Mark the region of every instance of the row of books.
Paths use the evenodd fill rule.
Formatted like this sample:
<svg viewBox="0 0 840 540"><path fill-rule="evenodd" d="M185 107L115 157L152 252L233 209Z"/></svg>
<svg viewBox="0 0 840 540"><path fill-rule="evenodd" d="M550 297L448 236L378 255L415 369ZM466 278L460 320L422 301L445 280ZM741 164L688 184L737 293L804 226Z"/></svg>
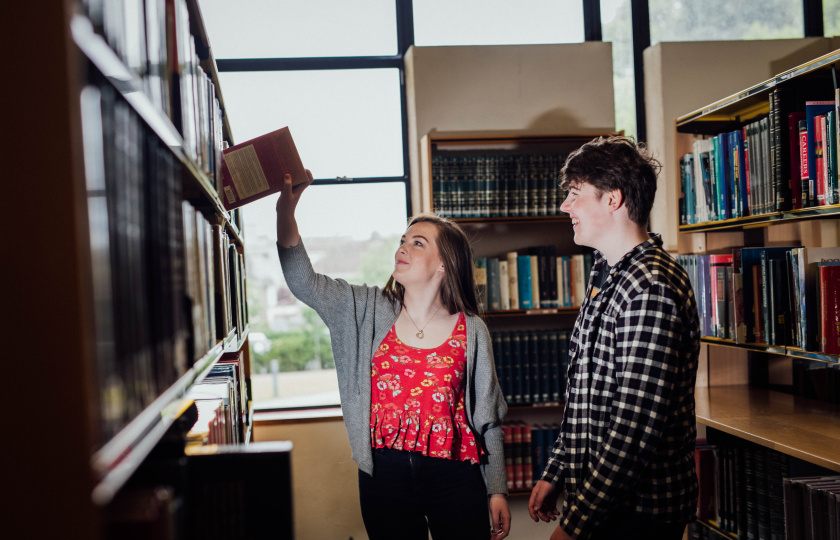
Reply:
<svg viewBox="0 0 840 540"><path fill-rule="evenodd" d="M84 4L86 14L94 26L125 65L140 80L144 92L154 106L171 119L174 125L182 136L186 153L206 172L220 192L220 167L223 142L222 112L215 85L197 56L195 39L191 33L191 23L187 0L128 0L124 2L105 2L101 0L87 0Z"/></svg>
<svg viewBox="0 0 840 540"><path fill-rule="evenodd" d="M109 440L188 370L194 362L214 346L218 338L216 308L228 304L238 308L244 320L244 292L241 270L229 271L228 256L217 252L222 244L214 241L213 225L188 202L181 200L182 167L169 148L154 135L108 83L84 88L81 97L83 141L95 313L97 380L102 442ZM216 272L236 277L236 284L230 278L229 300L216 303Z"/></svg>
<svg viewBox="0 0 840 540"><path fill-rule="evenodd" d="M569 330L547 330L545 331L519 331L493 332L492 336L494 357L499 384L508 404L555 403L564 400L567 385Z"/></svg>
<svg viewBox="0 0 840 540"><path fill-rule="evenodd" d="M465 154L433 153L431 158L432 198L434 211L443 217L454 218L538 216L560 215L559 208L565 198L565 193L559 188L560 172L567 158L567 153L533 154Z"/></svg>
<svg viewBox="0 0 840 540"><path fill-rule="evenodd" d="M559 424L548 424L531 426L523 422L515 422L503 424L505 461L508 490L523 490L530 489L540 477L547 463L548 458L551 454L554 443L560 432Z"/></svg>
<svg viewBox="0 0 840 540"><path fill-rule="evenodd" d="M840 183L838 179L838 108L840 104L840 91L835 91L835 100L802 100L794 88L776 88L769 95L770 112L736 129L694 142L692 152L680 157L680 224L687 225L817 206L840 204Z"/></svg>
<svg viewBox="0 0 840 540"><path fill-rule="evenodd" d="M581 306L588 283L593 259L591 253L562 256L557 256L555 245L530 247L522 250L508 252L502 257L479 257L475 259L476 279L480 308L484 311L497 311L501 310L570 307Z"/></svg>
<svg viewBox="0 0 840 540"><path fill-rule="evenodd" d="M245 442L247 426L247 410L248 396L246 386L246 375L244 371L244 362L241 351L225 354L212 368L204 380L190 388L186 397L193 400L197 409L197 419L187 435L187 446L193 449L197 446L220 444L236 444Z"/></svg>
<svg viewBox="0 0 840 540"><path fill-rule="evenodd" d="M721 530L738 534L742 538L785 538L785 505L782 479L789 476L789 465L787 456L776 451L745 441L728 438L720 444L706 444L702 439L698 441L695 453L699 491L697 518L705 520L716 520Z"/></svg>
<svg viewBox="0 0 840 540"><path fill-rule="evenodd" d="M744 538L766 539L785 538L792 540L819 539L840 539L840 478L829 471L797 460L777 451L743 440L713 432L714 444L698 438L695 458L699 488L697 518L706 522L716 521L719 530Z"/></svg>
<svg viewBox="0 0 840 540"><path fill-rule="evenodd" d="M793 247L736 248L729 254L699 255L681 255L676 258L688 273L698 302L702 335L732 340L738 343L754 343L785 347L798 347L802 350L837 355L840 351L840 248Z"/></svg>

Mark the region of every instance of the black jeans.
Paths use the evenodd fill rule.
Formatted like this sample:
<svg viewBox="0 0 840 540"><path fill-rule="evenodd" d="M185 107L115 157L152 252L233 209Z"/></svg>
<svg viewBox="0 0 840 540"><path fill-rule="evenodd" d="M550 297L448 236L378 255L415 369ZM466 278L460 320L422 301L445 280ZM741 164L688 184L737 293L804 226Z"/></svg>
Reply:
<svg viewBox="0 0 840 540"><path fill-rule="evenodd" d="M687 523L667 523L654 520L650 516L641 514L628 509L617 509L612 512L592 536L593 540L681 540Z"/></svg>
<svg viewBox="0 0 840 540"><path fill-rule="evenodd" d="M489 540L490 524L486 489L479 466L467 462L424 456L418 452L374 448L374 476L359 470L359 486L362 515L370 540L428 540L429 531L434 540Z"/></svg>

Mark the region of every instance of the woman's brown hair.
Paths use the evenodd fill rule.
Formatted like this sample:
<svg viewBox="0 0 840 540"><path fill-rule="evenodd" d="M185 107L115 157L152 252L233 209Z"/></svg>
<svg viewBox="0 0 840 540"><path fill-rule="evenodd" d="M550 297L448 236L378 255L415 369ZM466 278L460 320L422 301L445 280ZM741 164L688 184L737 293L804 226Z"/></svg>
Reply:
<svg viewBox="0 0 840 540"><path fill-rule="evenodd" d="M410 218L407 229L417 223L430 223L435 226L437 233L436 243L446 273L441 288L442 305L451 313L463 312L467 315L478 315L478 306L474 274L473 255L468 237L461 227L455 223L431 213L423 213ZM405 288L391 276L384 287L386 297L403 305Z"/></svg>

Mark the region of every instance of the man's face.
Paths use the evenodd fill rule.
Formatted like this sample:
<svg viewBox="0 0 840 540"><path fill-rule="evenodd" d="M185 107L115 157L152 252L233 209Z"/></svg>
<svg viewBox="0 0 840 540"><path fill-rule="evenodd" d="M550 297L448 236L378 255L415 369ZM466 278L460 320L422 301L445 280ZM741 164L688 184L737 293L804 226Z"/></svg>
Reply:
<svg viewBox="0 0 840 540"><path fill-rule="evenodd" d="M576 244L599 249L604 234L606 230L606 220L610 214L608 197L601 193L591 184L584 182L576 182L570 187L569 194L560 207L561 211L569 214L571 219L574 232L574 240Z"/></svg>

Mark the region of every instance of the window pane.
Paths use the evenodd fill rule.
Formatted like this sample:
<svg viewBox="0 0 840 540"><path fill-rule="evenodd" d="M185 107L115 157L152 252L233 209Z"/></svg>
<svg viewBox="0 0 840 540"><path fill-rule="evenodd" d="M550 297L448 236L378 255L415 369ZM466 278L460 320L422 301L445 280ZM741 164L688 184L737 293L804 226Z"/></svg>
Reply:
<svg viewBox="0 0 840 540"><path fill-rule="evenodd" d="M215 59L242 58L271 58L345 56L395 55L397 51L395 0L312 0L304 1L252 0L200 0L200 7Z"/></svg>
<svg viewBox="0 0 840 540"><path fill-rule="evenodd" d="M338 389L328 331L315 312L295 299L287 288L277 256L275 224L275 196L249 204L243 211L246 235L246 263L252 372L252 388L255 406L259 408L271 408L339 404ZM347 185L314 185L307 189L296 211L300 232L316 271L357 284L384 285L393 270L393 256L407 224L405 182L396 182Z"/></svg>
<svg viewBox="0 0 840 540"><path fill-rule="evenodd" d="M404 176L399 69L377 69L274 72L220 72L221 86L235 142L241 142L288 125L305 167L311 169L315 178L358 177L400 177Z"/></svg>
<svg viewBox="0 0 840 540"><path fill-rule="evenodd" d="M614 98L616 118L616 130L624 130L626 136L636 136L636 119L632 31L632 22L630 6L630 2L625 0L601 0L602 33L604 42L612 42Z"/></svg>
<svg viewBox="0 0 840 540"><path fill-rule="evenodd" d="M583 3L579 0L521 0L514 2L507 0L463 0L456 2L445 0L413 0L415 44L422 46L457 45L537 44L582 42L584 38L583 15Z"/></svg>
<svg viewBox="0 0 840 540"><path fill-rule="evenodd" d="M840 0L823 0L824 36L840 36Z"/></svg>
<svg viewBox="0 0 840 540"><path fill-rule="evenodd" d="M797 0L705 0L701 1L681 0L650 0L651 43L655 44L661 41L753 40L804 37L803 9L802 1Z"/></svg>

